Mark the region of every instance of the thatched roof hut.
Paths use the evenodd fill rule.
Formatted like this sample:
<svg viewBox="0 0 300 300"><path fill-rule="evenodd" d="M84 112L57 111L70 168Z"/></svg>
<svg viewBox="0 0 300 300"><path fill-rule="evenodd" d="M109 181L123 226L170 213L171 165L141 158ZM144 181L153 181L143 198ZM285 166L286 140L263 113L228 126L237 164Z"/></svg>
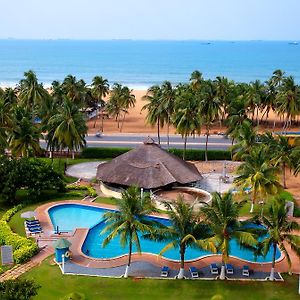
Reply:
<svg viewBox="0 0 300 300"><path fill-rule="evenodd" d="M185 184L201 180L202 176L194 165L179 158L163 149L152 140L154 139L148 138L143 144L132 150L115 158L109 162L99 165L97 171L97 179L109 184L115 184L123 186L137 186L141 188L150 189L162 187L172 184Z"/></svg>

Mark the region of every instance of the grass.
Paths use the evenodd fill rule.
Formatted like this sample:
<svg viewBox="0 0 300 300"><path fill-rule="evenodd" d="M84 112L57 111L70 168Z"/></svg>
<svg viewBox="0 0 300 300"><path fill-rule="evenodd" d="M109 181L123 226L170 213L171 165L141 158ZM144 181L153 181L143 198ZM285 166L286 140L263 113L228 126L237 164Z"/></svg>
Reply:
<svg viewBox="0 0 300 300"><path fill-rule="evenodd" d="M94 277L69 275L62 275L58 267L52 264L52 258L48 258L42 264L23 275L22 278L32 279L42 286L38 294L34 299L51 300L58 300L73 292L84 294L87 300L102 299L146 299L211 299L212 296L218 294L222 295L224 300L230 299L257 300L294 300L299 299L298 290L298 277L285 275L285 282L253 282L231 281L184 280L180 281L176 280L133 279L114 279Z"/></svg>
<svg viewBox="0 0 300 300"><path fill-rule="evenodd" d="M104 197L97 197L94 202L99 203L110 204L114 205L118 205L118 202L119 200L115 198L111 197L110 198Z"/></svg>

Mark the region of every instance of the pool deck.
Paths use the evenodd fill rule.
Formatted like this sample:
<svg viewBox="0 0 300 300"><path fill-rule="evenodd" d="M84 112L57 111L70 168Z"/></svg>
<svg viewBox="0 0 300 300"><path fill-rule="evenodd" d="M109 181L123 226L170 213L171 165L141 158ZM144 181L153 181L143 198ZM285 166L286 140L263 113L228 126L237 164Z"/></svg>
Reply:
<svg viewBox="0 0 300 300"><path fill-rule="evenodd" d="M77 228L74 232L68 233L54 234L52 224L48 212L51 207L63 204L74 204L85 205L102 208L112 209L116 209L116 206L107 204L91 203L82 202L81 200L65 200L44 204L36 209L37 217L40 221L44 233L37 238L40 245L51 245L53 241L62 237L67 238L72 244L70 249L72 252L72 265L78 265L78 268L82 268L103 269L120 267L126 265L128 260L128 255L124 255L116 258L106 259L98 259L89 257L82 253L81 248L88 232L88 229L84 228ZM147 263L159 269L163 266L167 266L172 270L179 270L181 264L177 261L173 261L160 256L144 253L140 254L134 253L132 256L132 262L137 263ZM245 261L231 256L229 261L237 270L241 269L244 265L248 265L251 270L255 270L257 272L269 272L271 268L271 263L261 263ZM187 261L184 268L188 271L189 266L193 266L200 270L204 270L212 263L221 263L221 255L210 255L191 261ZM276 263L275 268L276 272L288 272L289 268L286 258L283 255ZM300 263L299 259L293 252L289 251L292 262L292 267L291 272L299 274L300 272ZM166 218L166 215L159 215ZM290 249L288 245L286 249Z"/></svg>

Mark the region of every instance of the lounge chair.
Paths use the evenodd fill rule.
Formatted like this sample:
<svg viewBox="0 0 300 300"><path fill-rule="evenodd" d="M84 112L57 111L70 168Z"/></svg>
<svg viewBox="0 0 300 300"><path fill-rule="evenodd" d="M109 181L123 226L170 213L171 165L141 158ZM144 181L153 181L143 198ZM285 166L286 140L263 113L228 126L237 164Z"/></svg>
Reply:
<svg viewBox="0 0 300 300"><path fill-rule="evenodd" d="M33 228L27 228L29 232L34 233L38 233L42 232L42 228L40 227L37 227Z"/></svg>
<svg viewBox="0 0 300 300"><path fill-rule="evenodd" d="M234 274L234 269L232 265L231 264L227 264L225 265L226 269L226 274Z"/></svg>
<svg viewBox="0 0 300 300"><path fill-rule="evenodd" d="M250 276L250 271L249 266L245 265L243 266L242 275L248 277Z"/></svg>
<svg viewBox="0 0 300 300"><path fill-rule="evenodd" d="M161 277L168 277L169 272L169 268L167 266L163 266L161 270Z"/></svg>
<svg viewBox="0 0 300 300"><path fill-rule="evenodd" d="M26 224L26 227L29 228L41 227L40 224L41 223L35 223L33 224Z"/></svg>
<svg viewBox="0 0 300 300"><path fill-rule="evenodd" d="M35 219L33 220L26 220L27 225L28 224L32 224L39 223L39 220Z"/></svg>
<svg viewBox="0 0 300 300"><path fill-rule="evenodd" d="M210 264L210 270L211 274L213 274L218 275L219 273L218 267L215 263L211 263L213 264Z"/></svg>
<svg viewBox="0 0 300 300"><path fill-rule="evenodd" d="M190 273L193 279L194 278L199 278L199 273L196 267L193 266L189 268Z"/></svg>

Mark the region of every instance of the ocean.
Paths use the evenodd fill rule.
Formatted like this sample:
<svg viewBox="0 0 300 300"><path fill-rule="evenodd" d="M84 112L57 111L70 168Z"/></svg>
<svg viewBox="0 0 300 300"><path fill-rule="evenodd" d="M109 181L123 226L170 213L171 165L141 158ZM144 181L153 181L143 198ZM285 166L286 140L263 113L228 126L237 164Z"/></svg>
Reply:
<svg viewBox="0 0 300 300"><path fill-rule="evenodd" d="M164 80L168 80L175 84L188 81L192 71L197 70L201 71L206 79L213 79L217 76L225 76L238 82L248 82L258 79L262 81L267 80L275 69L282 69L288 75L294 76L296 82L300 83L300 44L283 41L279 42L255 41L156 41L140 41L122 40L100 41L54 40L0 40L0 86L14 86L23 76L24 71L31 69L35 71L39 79L45 86L49 86L53 80L61 80L69 74L75 75L78 79L83 78L89 85L94 75L101 75L108 79L110 84L117 82L127 85L132 88L145 89L154 84L161 84Z"/></svg>

